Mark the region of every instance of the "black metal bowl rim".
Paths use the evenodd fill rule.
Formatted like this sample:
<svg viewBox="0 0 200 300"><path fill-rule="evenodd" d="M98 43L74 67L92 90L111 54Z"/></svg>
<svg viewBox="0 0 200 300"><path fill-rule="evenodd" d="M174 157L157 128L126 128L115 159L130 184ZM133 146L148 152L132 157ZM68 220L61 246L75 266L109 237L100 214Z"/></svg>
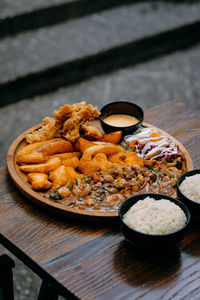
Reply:
<svg viewBox="0 0 200 300"><path fill-rule="evenodd" d="M100 111L102 113L99 115L99 119L105 124L117 129L122 128L130 128L134 126L136 126L141 123L143 122L144 118L144 113L142 108L138 105L134 103L126 101L114 101L116 102L111 102L102 107ZM140 119L136 124L128 126L123 127L110 125L108 123L104 122L104 120L102 118L103 115L102 110L106 109L106 108L112 104L124 104L122 103L126 104L130 104L133 105L141 111L142 115Z"/></svg>
<svg viewBox="0 0 200 300"><path fill-rule="evenodd" d="M139 194L148 197L154 197L154 195L159 195L160 199L157 199L153 198L157 201L158 200L164 199L171 200L181 208L184 212L186 216L187 220L184 226L177 230L173 232L165 234L149 234L139 231L136 230L130 227L124 222L120 212L123 205L131 199L140 195L136 195L129 198L122 202L119 208L118 213L120 219L123 225L128 229L138 233L145 237L153 237L157 238L162 237L169 237L183 230L187 227L190 222L191 218L191 216L190 212L188 208L184 203L177 199L167 195L163 194L147 193L142 193L144 194ZM144 200L142 199L138 199L137 202L140 200Z"/></svg>

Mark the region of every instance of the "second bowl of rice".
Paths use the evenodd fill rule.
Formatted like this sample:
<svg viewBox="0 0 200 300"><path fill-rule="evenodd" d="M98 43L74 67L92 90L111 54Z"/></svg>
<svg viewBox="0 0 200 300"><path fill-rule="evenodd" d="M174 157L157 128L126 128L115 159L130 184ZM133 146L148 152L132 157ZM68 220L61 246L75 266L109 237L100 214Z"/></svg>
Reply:
<svg viewBox="0 0 200 300"><path fill-rule="evenodd" d="M196 169L185 173L180 176L178 181L177 184L177 194L179 198L189 209L191 213L191 216L195 219L200 219L200 169Z"/></svg>
<svg viewBox="0 0 200 300"><path fill-rule="evenodd" d="M176 199L166 195L146 193L147 194L142 194L131 197L122 203L119 210L119 216L122 223L122 231L126 240L135 246L138 246L144 248L167 248L177 246L182 239L190 222L190 213L187 207L183 203Z"/></svg>

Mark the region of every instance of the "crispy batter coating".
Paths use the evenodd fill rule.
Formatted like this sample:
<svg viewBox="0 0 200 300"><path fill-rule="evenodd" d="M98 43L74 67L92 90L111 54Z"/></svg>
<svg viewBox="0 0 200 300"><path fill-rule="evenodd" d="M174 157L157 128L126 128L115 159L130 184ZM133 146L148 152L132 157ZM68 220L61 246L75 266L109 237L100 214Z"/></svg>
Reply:
<svg viewBox="0 0 200 300"><path fill-rule="evenodd" d="M112 154L119 152L125 152L124 148L122 146L110 143L104 142L95 142L95 145L88 148L83 152L83 154L95 156L94 155L98 153L103 153L107 156L111 155Z"/></svg>
<svg viewBox="0 0 200 300"><path fill-rule="evenodd" d="M65 137L69 142L73 143L77 141L80 135L81 126L89 121L91 121L98 117L100 113L97 108L94 107L90 104L86 105L85 101L71 105L66 104L56 110L55 110L53 114L54 118L50 118L48 117L43 120L43 124L41 128L35 131L30 132L26 137L27 142L30 143L51 139L57 137ZM89 131L88 136L89 138ZM87 129L87 124L86 127Z"/></svg>
<svg viewBox="0 0 200 300"><path fill-rule="evenodd" d="M57 138L49 140L40 142L38 142L27 145L20 150L17 156L16 161L18 163L38 163L47 161L49 155L56 154L54 153L72 152L73 150L71 143L61 138Z"/></svg>
<svg viewBox="0 0 200 300"><path fill-rule="evenodd" d="M71 157L73 158L69 158L67 159L62 161L62 165L69 166L75 169L78 167L79 163L79 159L76 157Z"/></svg>
<svg viewBox="0 0 200 300"><path fill-rule="evenodd" d="M66 153L62 153L56 154L49 156L49 158L57 157L61 159L61 161L75 157L80 158L81 154L80 152L70 152Z"/></svg>
<svg viewBox="0 0 200 300"><path fill-rule="evenodd" d="M29 143L33 143L41 141L43 141L58 137L61 137L61 133L59 132L59 128L56 124L56 122L54 118L47 117L43 120L43 124L42 127L37 130L32 130L26 137L26 141Z"/></svg>
<svg viewBox="0 0 200 300"><path fill-rule="evenodd" d="M75 168L68 166L70 167L66 167L66 169L69 175L73 181L79 178L83 178L83 174L80 174L73 169Z"/></svg>
<svg viewBox="0 0 200 300"><path fill-rule="evenodd" d="M66 167L62 165L55 169L49 176L49 181L50 179L53 183L53 184L50 191L53 192L57 191L59 188L63 186L69 181L70 177L69 173L68 172L67 167Z"/></svg>
<svg viewBox="0 0 200 300"><path fill-rule="evenodd" d="M142 167L144 163L142 159L138 157L136 153L132 151L131 151L127 153L122 153L120 152L110 155L108 159L111 162L119 164L124 165L130 166L137 165L141 167Z"/></svg>
<svg viewBox="0 0 200 300"><path fill-rule="evenodd" d="M48 160L47 162L39 164L34 164L24 165L20 166L20 170L21 170L27 173L48 173L54 170L61 165L61 160L59 158L55 157Z"/></svg>
<svg viewBox="0 0 200 300"><path fill-rule="evenodd" d="M38 190L48 189L51 188L52 184L48 179L48 175L45 173L29 173L27 176L28 182L31 183L33 189L37 191Z"/></svg>
<svg viewBox="0 0 200 300"><path fill-rule="evenodd" d="M79 166L79 170L85 175L91 177L96 173L94 172L102 171L106 171L113 166L113 164L107 160L107 156L105 154L101 153L97 153L93 158L91 155L83 155L83 156L80 161Z"/></svg>

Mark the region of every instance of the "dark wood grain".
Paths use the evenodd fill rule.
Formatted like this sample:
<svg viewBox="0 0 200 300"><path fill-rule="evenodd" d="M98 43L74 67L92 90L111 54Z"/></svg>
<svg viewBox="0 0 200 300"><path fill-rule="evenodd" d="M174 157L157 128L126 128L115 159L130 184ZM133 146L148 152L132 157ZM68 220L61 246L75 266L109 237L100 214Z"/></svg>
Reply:
<svg viewBox="0 0 200 300"><path fill-rule="evenodd" d="M178 250L171 253L143 253L128 245L121 234L119 223L109 224L87 223L58 216L39 207L28 200L19 192L12 182L5 167L0 169L0 186L1 230L0 241L42 278L45 278L54 283L60 294L70 298L91 299L158 299L167 300L198 299L200 291L199 279L200 275L200 228L198 224L192 223ZM192 158L195 168L200 168L200 127L199 112L190 111L181 103L167 103L145 111L145 121L150 123L168 132L179 140L187 150Z"/></svg>

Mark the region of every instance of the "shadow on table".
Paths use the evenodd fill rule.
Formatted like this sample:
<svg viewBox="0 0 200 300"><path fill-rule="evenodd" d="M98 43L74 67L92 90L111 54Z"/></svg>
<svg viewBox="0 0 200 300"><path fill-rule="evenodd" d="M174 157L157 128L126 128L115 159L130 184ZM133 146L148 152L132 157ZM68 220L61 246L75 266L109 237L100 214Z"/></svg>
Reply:
<svg viewBox="0 0 200 300"><path fill-rule="evenodd" d="M177 280L181 266L181 260L180 253L179 249L175 249L171 251L161 253L159 252L152 252L139 249L136 248L124 240L119 245L115 253L114 264L116 271L120 274L121 278L125 280L129 285L138 286L145 284L152 286L157 285L162 288L162 283L166 286Z"/></svg>
<svg viewBox="0 0 200 300"><path fill-rule="evenodd" d="M192 221L190 225L190 227L183 241L183 253L193 257L195 258L199 258L200 256L200 220L196 219L192 219Z"/></svg>

